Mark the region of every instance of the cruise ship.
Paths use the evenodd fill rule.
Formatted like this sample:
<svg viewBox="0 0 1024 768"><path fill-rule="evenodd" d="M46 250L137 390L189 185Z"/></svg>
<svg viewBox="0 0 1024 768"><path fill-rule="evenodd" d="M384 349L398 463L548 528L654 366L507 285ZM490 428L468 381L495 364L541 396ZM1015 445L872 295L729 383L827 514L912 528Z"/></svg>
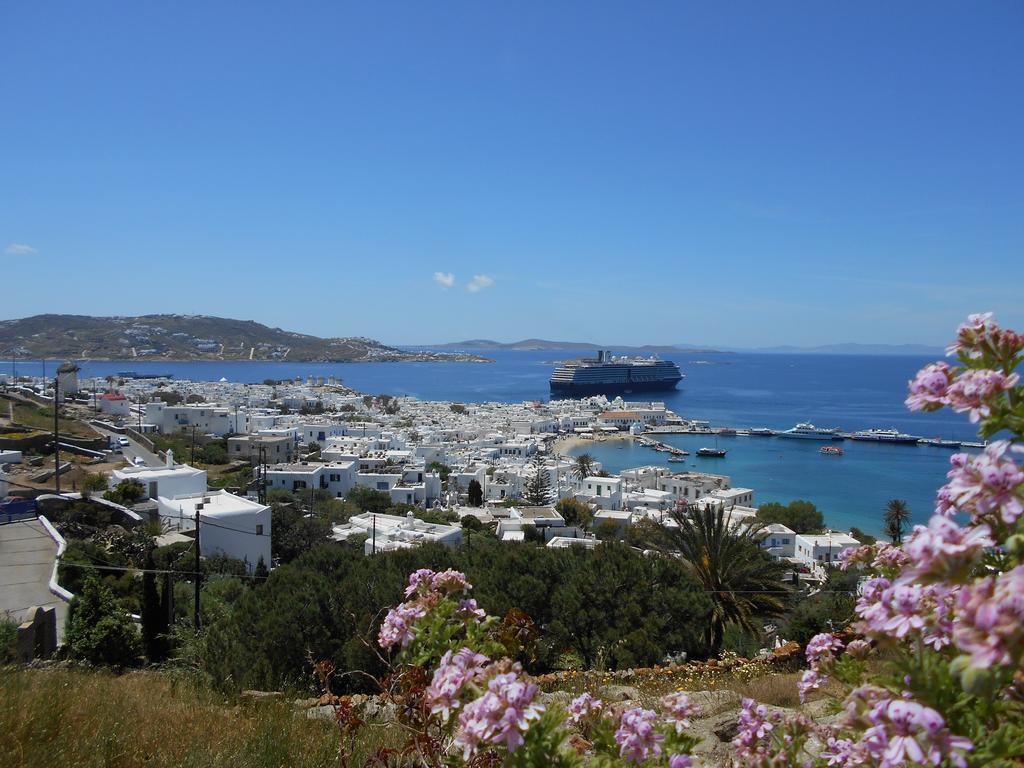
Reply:
<svg viewBox="0 0 1024 768"><path fill-rule="evenodd" d="M895 429L869 429L855 432L850 435L850 439L860 441L867 441L904 444L917 443L920 439L919 437L900 432Z"/></svg>
<svg viewBox="0 0 1024 768"><path fill-rule="evenodd" d="M674 389L683 376L675 362L660 360L654 357L614 357L609 351L599 351L596 359L583 359L566 362L555 369L549 380L550 389L553 395L574 396L585 396L601 394L626 394L638 392L663 391Z"/></svg>
<svg viewBox="0 0 1024 768"><path fill-rule="evenodd" d="M796 426L788 430L778 432L777 437L788 438L818 440L832 440L841 439L837 429L818 428L809 423L798 423Z"/></svg>

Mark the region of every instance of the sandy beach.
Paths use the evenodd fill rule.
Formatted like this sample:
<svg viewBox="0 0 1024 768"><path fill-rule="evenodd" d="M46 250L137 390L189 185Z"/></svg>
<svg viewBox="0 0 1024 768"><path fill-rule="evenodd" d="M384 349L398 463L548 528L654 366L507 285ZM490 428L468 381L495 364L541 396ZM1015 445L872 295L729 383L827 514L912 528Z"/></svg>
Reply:
<svg viewBox="0 0 1024 768"><path fill-rule="evenodd" d="M572 435L558 438L552 445L552 452L556 455L564 454L573 449L582 446L592 445L598 443L604 443L635 439L627 433L620 433L615 435L602 437L601 439L588 438L584 438L577 435Z"/></svg>

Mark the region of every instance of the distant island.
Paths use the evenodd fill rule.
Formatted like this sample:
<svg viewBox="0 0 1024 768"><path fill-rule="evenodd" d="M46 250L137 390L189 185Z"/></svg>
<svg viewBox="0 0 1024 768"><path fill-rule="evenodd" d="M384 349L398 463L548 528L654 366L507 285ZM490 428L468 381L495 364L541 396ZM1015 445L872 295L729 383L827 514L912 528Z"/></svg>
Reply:
<svg viewBox="0 0 1024 768"><path fill-rule="evenodd" d="M945 350L941 347L917 344L875 344L843 343L804 347L789 345L766 347L725 347L715 348L692 344L630 346L626 345L600 345L588 342L554 341L532 338L514 342L501 342L484 339L476 339L429 346L433 349L460 350L506 350L527 351L550 350L610 350L614 353L675 354L696 353L714 355L742 353L777 354L868 355L942 356Z"/></svg>
<svg viewBox="0 0 1024 768"><path fill-rule="evenodd" d="M0 321L0 348L4 355L35 359L150 360L158 361L235 360L312 362L377 362L432 361L490 362L489 358L475 354L401 350L364 337L342 337L322 338L269 327L255 322L200 315L161 314L157 315L104 317L76 315L44 314L26 318Z"/></svg>
<svg viewBox="0 0 1024 768"><path fill-rule="evenodd" d="M429 345L431 349L476 350L512 350L516 351L563 350L609 350L615 353L621 352L642 353L675 353L698 352L712 354L726 354L728 350L718 350L705 347L694 347L683 345L644 345L640 346L602 345L586 342L556 341L532 338L506 343L484 339L477 339L433 345Z"/></svg>

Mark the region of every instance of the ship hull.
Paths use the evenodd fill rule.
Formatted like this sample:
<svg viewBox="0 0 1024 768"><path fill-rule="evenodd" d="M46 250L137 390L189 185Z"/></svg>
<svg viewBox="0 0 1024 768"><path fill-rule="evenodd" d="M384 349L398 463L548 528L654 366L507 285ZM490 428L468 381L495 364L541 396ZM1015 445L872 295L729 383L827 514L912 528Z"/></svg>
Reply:
<svg viewBox="0 0 1024 768"><path fill-rule="evenodd" d="M607 383L593 382L578 383L570 382L549 382L551 394L568 397L582 397L605 394L625 394L641 392L661 392L674 390L682 377L675 379L668 379L661 381L651 381L611 382Z"/></svg>

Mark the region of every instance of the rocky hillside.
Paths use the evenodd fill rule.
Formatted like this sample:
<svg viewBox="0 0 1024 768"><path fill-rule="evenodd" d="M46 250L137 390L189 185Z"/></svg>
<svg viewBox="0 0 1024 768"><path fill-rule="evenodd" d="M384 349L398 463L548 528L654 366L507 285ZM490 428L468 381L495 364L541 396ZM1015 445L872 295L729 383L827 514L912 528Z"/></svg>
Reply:
<svg viewBox="0 0 1024 768"><path fill-rule="evenodd" d="M0 322L0 349L6 355L16 354L23 357L57 359L107 359L202 360L206 359L317 362L399 361L488 361L479 355L398 350L368 338L346 337L321 338L270 327L255 322L198 315L150 315L131 317L103 317L48 314Z"/></svg>

